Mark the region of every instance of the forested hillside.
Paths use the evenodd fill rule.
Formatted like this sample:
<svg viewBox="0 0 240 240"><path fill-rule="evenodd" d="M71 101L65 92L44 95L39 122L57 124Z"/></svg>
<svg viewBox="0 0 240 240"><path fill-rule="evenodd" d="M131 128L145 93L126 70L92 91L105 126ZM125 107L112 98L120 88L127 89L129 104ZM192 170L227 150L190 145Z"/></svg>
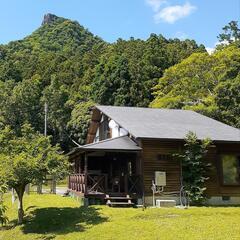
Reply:
<svg viewBox="0 0 240 240"><path fill-rule="evenodd" d="M53 136L53 143L60 143L63 149L67 151L72 145L72 139L82 144L84 143L89 116L89 108L95 103L101 104L135 106L148 106L153 99L153 88L162 76L165 70L193 54L207 55L204 45L198 45L192 40L167 39L160 35L153 34L146 40L135 39L125 40L119 39L113 44L108 43L93 34L76 22L48 14L44 19L42 26L30 35L22 40L11 42L6 45L0 45L0 127L8 125L18 134L22 124L26 122L30 123L34 129L43 133L44 129L44 103L48 103L48 134Z"/></svg>
<svg viewBox="0 0 240 240"><path fill-rule="evenodd" d="M111 44L94 35L78 23L49 14L46 15L42 24L36 31L22 40L11 42L6 45L0 45L0 127L8 125L19 135L21 125L27 122L31 124L36 131L44 132L44 103L48 104L48 134L52 136L53 143L60 143L63 149L67 151L73 146L72 140L84 144L89 117L89 109L95 104L135 106L192 109L240 128L240 73L240 65L239 30L236 22L231 22L220 36L220 40L229 45L220 45L212 56L208 54L203 45L198 45L192 40L167 39L160 35L153 34L146 40L132 38L128 40L119 39Z"/></svg>

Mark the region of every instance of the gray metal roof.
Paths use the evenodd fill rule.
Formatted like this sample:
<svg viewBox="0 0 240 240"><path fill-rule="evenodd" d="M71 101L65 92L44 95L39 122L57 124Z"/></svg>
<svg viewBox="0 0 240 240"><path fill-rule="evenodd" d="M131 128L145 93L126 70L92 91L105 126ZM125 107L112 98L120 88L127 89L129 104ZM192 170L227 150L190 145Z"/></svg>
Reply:
<svg viewBox="0 0 240 240"><path fill-rule="evenodd" d="M106 106L95 106L98 109L110 118L114 120L136 138L145 138L168 139L184 139L189 131L191 131L195 133L199 139L209 138L214 141L240 142L240 130L210 118L189 110L162 109L146 108L128 107Z"/></svg>
<svg viewBox="0 0 240 240"><path fill-rule="evenodd" d="M142 149L132 140L127 136L120 136L122 137L113 138L101 141L98 142L85 145L82 146L77 149L81 150L81 149L85 151L90 150L88 151L95 150L106 150L113 151L111 150L126 151L138 151Z"/></svg>

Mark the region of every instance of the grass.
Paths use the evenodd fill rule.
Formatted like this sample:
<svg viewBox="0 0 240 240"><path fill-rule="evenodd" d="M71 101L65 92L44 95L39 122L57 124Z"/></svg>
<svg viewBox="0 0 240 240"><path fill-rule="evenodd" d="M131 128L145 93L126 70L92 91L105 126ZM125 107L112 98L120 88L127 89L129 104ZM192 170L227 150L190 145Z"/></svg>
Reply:
<svg viewBox="0 0 240 240"><path fill-rule="evenodd" d="M52 240L50 239L58 240L62 239L66 240L91 239L128 239L126 240L136 239L140 240L145 239L157 239L161 240L178 239L190 240L211 239L240 239L240 207L193 207L189 209L159 209L147 208L146 210L130 208L112 208L104 206L80 207L76 200L59 196L43 194L45 195L32 194L24 198L26 213L25 223L21 226L16 226L16 213L17 203L12 206L8 195L6 201L9 206L8 215L11 221L7 227L0 230L0 240L9 240L13 239L20 240Z"/></svg>

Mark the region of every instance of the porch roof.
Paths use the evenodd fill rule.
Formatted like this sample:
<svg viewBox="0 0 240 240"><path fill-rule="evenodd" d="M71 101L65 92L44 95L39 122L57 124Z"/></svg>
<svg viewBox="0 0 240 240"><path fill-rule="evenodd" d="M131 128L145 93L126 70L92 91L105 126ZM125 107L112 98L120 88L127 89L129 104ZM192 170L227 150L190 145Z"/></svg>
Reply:
<svg viewBox="0 0 240 240"><path fill-rule="evenodd" d="M127 136L123 136L119 137L113 138L97 142L80 146L72 150L69 154L70 155L76 152L80 152L97 151L120 151L124 152L133 151L138 151L142 150L142 148L138 146L136 142L135 142Z"/></svg>

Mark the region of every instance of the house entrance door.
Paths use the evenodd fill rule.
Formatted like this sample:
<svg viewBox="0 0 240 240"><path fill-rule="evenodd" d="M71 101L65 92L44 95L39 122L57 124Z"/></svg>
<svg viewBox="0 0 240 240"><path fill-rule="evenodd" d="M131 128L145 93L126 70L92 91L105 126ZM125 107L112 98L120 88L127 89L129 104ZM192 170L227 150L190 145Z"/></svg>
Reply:
<svg viewBox="0 0 240 240"><path fill-rule="evenodd" d="M127 192L126 185L127 175L128 177L129 171L129 161L125 159L120 159L116 160L113 160L112 167L112 184L111 188L112 192L125 193Z"/></svg>

